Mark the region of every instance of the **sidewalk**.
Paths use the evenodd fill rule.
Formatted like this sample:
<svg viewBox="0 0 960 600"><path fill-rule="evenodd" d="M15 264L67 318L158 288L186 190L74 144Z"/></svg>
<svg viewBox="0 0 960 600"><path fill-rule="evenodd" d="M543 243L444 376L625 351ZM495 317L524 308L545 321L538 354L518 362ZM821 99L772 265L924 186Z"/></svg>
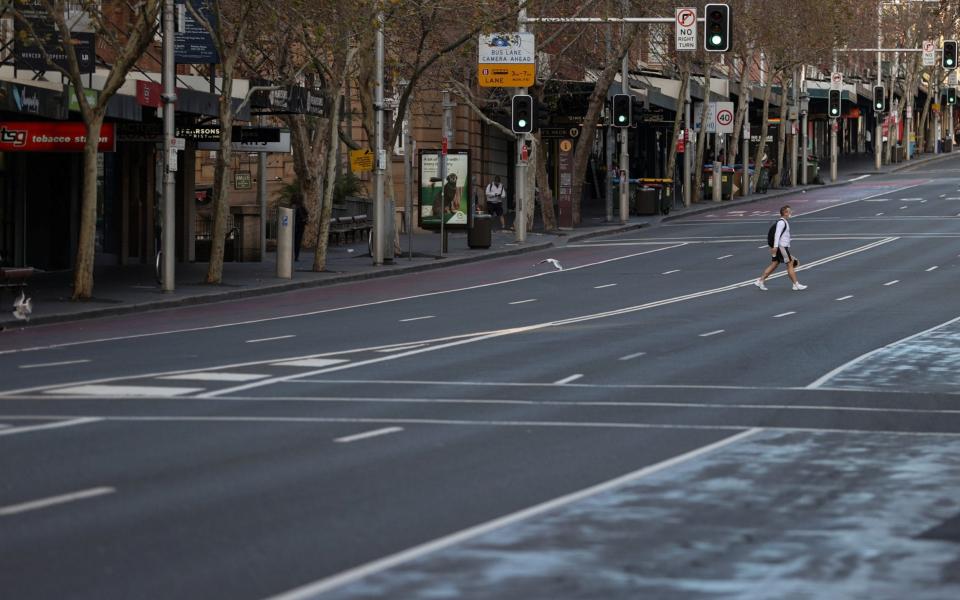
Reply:
<svg viewBox="0 0 960 600"><path fill-rule="evenodd" d="M224 263L222 285L208 285L203 283L208 263L177 263L175 292L162 293L154 278L152 265L95 267L94 299L81 302L71 301L72 272L36 273L30 280L27 294L33 299L33 315L29 323L15 320L12 314L13 293L0 293L0 330L25 326L115 315L192 304L205 303L419 271L556 247L594 237L614 234L692 215L823 186L811 186L770 190L766 193L719 203L707 202L694 203L689 207L673 208L667 216L632 217L627 224L604 224L602 218L584 216L584 224L576 229L554 233L531 232L524 244L516 244L514 232L494 230L489 250L468 248L466 231L449 233L449 252L440 259L440 235L432 233L412 234L413 258L408 258L408 235L401 234L402 257L397 257L391 265L373 266L365 240L355 244L331 246L328 251L327 270L321 273L312 272L313 251L303 250L292 280L276 278L276 253L268 253L265 262ZM851 177L874 172L872 158L865 155L851 155L838 168L838 183L828 185L847 185ZM911 166L956 155L942 154L926 156L906 163L885 166L879 173L892 173Z"/></svg>

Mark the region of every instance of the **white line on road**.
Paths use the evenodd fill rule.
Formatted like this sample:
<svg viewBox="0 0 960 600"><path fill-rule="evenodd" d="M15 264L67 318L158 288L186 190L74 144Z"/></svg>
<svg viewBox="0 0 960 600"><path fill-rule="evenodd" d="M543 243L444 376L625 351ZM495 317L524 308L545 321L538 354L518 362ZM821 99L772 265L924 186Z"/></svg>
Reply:
<svg viewBox="0 0 960 600"><path fill-rule="evenodd" d="M717 260L723 260L735 256L731 254L727 254L729 255L725 255L718 257L717 256Z"/></svg>
<svg viewBox="0 0 960 600"><path fill-rule="evenodd" d="M907 209L909 207L905 206L901 206L900 209L901 210Z"/></svg>
<svg viewBox="0 0 960 600"><path fill-rule="evenodd" d="M415 321L435 318L435 316L433 315L426 315L428 316L415 317L413 318L401 319L400 322L410 322Z"/></svg>
<svg viewBox="0 0 960 600"><path fill-rule="evenodd" d="M797 313L794 311L789 311L787 312L782 313L775 315L774 314L774 318L779 318L795 314Z"/></svg>
<svg viewBox="0 0 960 600"><path fill-rule="evenodd" d="M81 359L77 360L63 361L58 362L44 363L21 365L18 367L22 369L39 368L61 366L86 363L91 362L89 359Z"/></svg>
<svg viewBox="0 0 960 600"><path fill-rule="evenodd" d="M193 372L159 377L158 379L169 380L213 381L230 382L237 382L252 381L271 376L266 374L242 373L216 372Z"/></svg>
<svg viewBox="0 0 960 600"><path fill-rule="evenodd" d="M662 275L667 275L675 273L681 271L678 269L672 269L674 270L669 270L662 273Z"/></svg>
<svg viewBox="0 0 960 600"><path fill-rule="evenodd" d="M48 391L45 393L90 396L98 396L116 398L141 397L174 397L203 391L205 388L172 387L160 386L110 385L77 385L77 386L57 388Z"/></svg>
<svg viewBox="0 0 960 600"><path fill-rule="evenodd" d="M398 432L403 431L403 427L388 427L346 436L334 439L335 442L342 443L347 443Z"/></svg>
<svg viewBox="0 0 960 600"><path fill-rule="evenodd" d="M699 337L707 337L717 335L725 332L725 330L721 329L722 330L717 330L701 334L699 334Z"/></svg>
<svg viewBox="0 0 960 600"><path fill-rule="evenodd" d="M654 464L647 466L622 476L530 507L422 544L277 595L268 600L307 600L320 594L440 550L479 536L499 528L554 510L665 470L740 441L763 431L757 427Z"/></svg>
<svg viewBox="0 0 960 600"><path fill-rule="evenodd" d="M19 504L0 507L0 516L6 516L44 508L52 506L108 494L114 493L115 489L111 487L99 487L32 501Z"/></svg>
<svg viewBox="0 0 960 600"><path fill-rule="evenodd" d="M101 421L102 419L94 417L87 417L54 422L41 425L37 425L13 428L0 431L0 435L9 435L67 427L92 423Z"/></svg>
<svg viewBox="0 0 960 600"><path fill-rule="evenodd" d="M583 377L583 374L574 374L572 375L554 382L555 385L561 385L570 383L579 379Z"/></svg>
<svg viewBox="0 0 960 600"><path fill-rule="evenodd" d="M926 272L930 272L934 270L938 269L938 266L933 266L926 269Z"/></svg>
<svg viewBox="0 0 960 600"><path fill-rule="evenodd" d="M428 345L424 343L419 344L414 344L410 345L387 348L375 350L375 352L380 353L388 353L404 351L422 347Z"/></svg>
<svg viewBox="0 0 960 600"><path fill-rule="evenodd" d="M855 297L852 295L847 295L845 296L844 296L836 298L836 301L843 301Z"/></svg>
<svg viewBox="0 0 960 600"><path fill-rule="evenodd" d="M346 359L308 358L271 363L271 366L299 367L316 368L321 368L342 363L350 362Z"/></svg>
<svg viewBox="0 0 960 600"><path fill-rule="evenodd" d="M885 286L890 286L899 283L899 280L893 280L883 284Z"/></svg>
<svg viewBox="0 0 960 600"><path fill-rule="evenodd" d="M535 302L538 300L536 299L528 299L524 300L511 302L509 302L509 305L515 305L528 303Z"/></svg>
<svg viewBox="0 0 960 600"><path fill-rule="evenodd" d="M292 338L297 336L293 334L278 336L274 337L246 340L246 343L257 343Z"/></svg>
<svg viewBox="0 0 960 600"><path fill-rule="evenodd" d="M876 216L882 216L885 214L882 212L878 212L880 213L876 213Z"/></svg>
<svg viewBox="0 0 960 600"><path fill-rule="evenodd" d="M617 360L625 361L640 357L646 354L646 352L639 352L631 354L629 354L621 357Z"/></svg>
<svg viewBox="0 0 960 600"><path fill-rule="evenodd" d="M610 287L616 286L619 284L613 283L612 284L608 284L596 286L594 286L594 289L602 289Z"/></svg>

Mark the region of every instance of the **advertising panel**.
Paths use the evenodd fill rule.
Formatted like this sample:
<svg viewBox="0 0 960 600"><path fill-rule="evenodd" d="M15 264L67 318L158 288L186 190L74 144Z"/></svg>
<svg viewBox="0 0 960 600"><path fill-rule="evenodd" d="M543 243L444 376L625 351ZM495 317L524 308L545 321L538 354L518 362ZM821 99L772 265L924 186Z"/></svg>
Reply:
<svg viewBox="0 0 960 600"><path fill-rule="evenodd" d="M440 229L441 204L443 208L444 227L452 229L466 229L468 224L467 214L469 209L469 150L452 150L446 155L447 177L442 183L439 178L441 153L437 150L420 150L418 154L419 164L419 227L427 229Z"/></svg>

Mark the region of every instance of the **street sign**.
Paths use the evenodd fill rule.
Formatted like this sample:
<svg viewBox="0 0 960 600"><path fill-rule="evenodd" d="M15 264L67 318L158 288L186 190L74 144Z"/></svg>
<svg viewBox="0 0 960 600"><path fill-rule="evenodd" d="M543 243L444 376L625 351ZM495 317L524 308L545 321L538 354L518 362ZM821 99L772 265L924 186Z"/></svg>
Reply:
<svg viewBox="0 0 960 600"><path fill-rule="evenodd" d="M478 82L481 87L529 87L535 84L535 41L534 34L527 32L480 34L478 44Z"/></svg>
<svg viewBox="0 0 960 600"><path fill-rule="evenodd" d="M350 155L351 171L355 173L368 172L373 171L374 156L372 152L369 148L365 148L357 150L351 150Z"/></svg>
<svg viewBox="0 0 960 600"><path fill-rule="evenodd" d="M952 86L956 86L958 82L958 79L956 70L951 70L948 75L948 85Z"/></svg>
<svg viewBox="0 0 960 600"><path fill-rule="evenodd" d="M831 72L831 89L836 90L842 90L843 81L843 77L842 72Z"/></svg>
<svg viewBox="0 0 960 600"><path fill-rule="evenodd" d="M935 42L932 40L925 40L922 45L923 54L922 55L922 60L923 66L933 66L936 64L935 55Z"/></svg>
<svg viewBox="0 0 960 600"><path fill-rule="evenodd" d="M697 8L684 7L675 9L675 33L676 49L679 51L689 51L697 49Z"/></svg>
<svg viewBox="0 0 960 600"><path fill-rule="evenodd" d="M447 155L448 153L448 140L447 136L443 136L441 142L441 154L443 155Z"/></svg>
<svg viewBox="0 0 960 600"><path fill-rule="evenodd" d="M706 133L733 134L734 114L734 102L709 102L706 126ZM700 128L699 118L702 108L702 103L696 103L695 108L695 130Z"/></svg>

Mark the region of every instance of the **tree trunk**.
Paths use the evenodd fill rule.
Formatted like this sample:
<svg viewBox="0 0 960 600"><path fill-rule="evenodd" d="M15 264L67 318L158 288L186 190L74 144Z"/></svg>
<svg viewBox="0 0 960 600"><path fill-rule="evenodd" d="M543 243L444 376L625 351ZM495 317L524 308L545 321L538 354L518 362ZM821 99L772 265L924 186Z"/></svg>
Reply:
<svg viewBox="0 0 960 600"><path fill-rule="evenodd" d="M555 231L557 228L557 222L554 209L554 195L550 183L546 168L546 153L543 149L541 137L539 133L534 137L534 145L538 150L535 154L536 183L540 190L541 214L545 231Z"/></svg>
<svg viewBox="0 0 960 600"><path fill-rule="evenodd" d="M917 140L917 150L923 152L927 152L928 148L926 147L927 141L927 128L929 119L931 103L931 94L928 92L924 105L918 127ZM876 143L880 143L879 139Z"/></svg>
<svg viewBox="0 0 960 600"><path fill-rule="evenodd" d="M211 284L220 284L222 280L225 244L225 237L227 233L227 218L229 214L229 200L227 196L227 181L230 170L232 155L232 144L231 137L233 116L228 95L226 103L222 95L220 101L220 134L219 147L215 164L213 185L214 191L213 208L214 218L211 243L210 260L205 281Z"/></svg>
<svg viewBox="0 0 960 600"><path fill-rule="evenodd" d="M95 111L86 122L86 140L84 146L82 192L79 239L74 271L72 300L91 299L93 292L93 270L95 259L95 245L97 210L97 158L100 132L105 113Z"/></svg>
<svg viewBox="0 0 960 600"><path fill-rule="evenodd" d="M607 64L595 83L591 94L578 143L575 148L573 160L573 200L572 215L574 226L579 225L581 221L581 199L583 187L596 130L597 122L606 100L606 96L610 86L619 70L622 58L626 53L637 35L640 28L630 25L615 58Z"/></svg>
<svg viewBox="0 0 960 600"><path fill-rule="evenodd" d="M313 271L318 272L325 270L333 202L333 195L336 178L337 164L337 156L339 140L337 119L331 117L328 122L328 136L325 183L322 204L316 236L316 249L314 258ZM331 115L339 115L345 84L345 76L335 91L331 108Z"/></svg>
<svg viewBox="0 0 960 600"><path fill-rule="evenodd" d="M758 184L763 166L763 158L766 154L766 142L768 129L769 109L769 102L772 89L772 77L765 82L763 100L762 117L760 129L760 136L754 160L755 168L752 185L753 189L757 189Z"/></svg>
<svg viewBox="0 0 960 600"><path fill-rule="evenodd" d="M318 119L301 114L286 116L285 121L290 129L293 154L294 171L304 200L304 204L309 214L309 220L304 230L303 245L307 248L313 248L316 240L316 232L319 225L322 206L323 182L321 175L323 164L323 158L326 146L322 132L326 131L327 119Z"/></svg>
<svg viewBox="0 0 960 600"><path fill-rule="evenodd" d="M676 104L676 112L673 129L673 135L670 144L667 166L665 175L673 181L677 157L677 143L680 138L683 124L685 100L690 78L689 69L686 62L681 67L681 85Z"/></svg>
<svg viewBox="0 0 960 600"><path fill-rule="evenodd" d="M742 67L740 76L739 95L739 99L731 142L726 154L730 165L736 164L739 153L739 149L744 122L747 117L749 109L749 103L747 100L749 89L749 71L748 62L749 58L746 54L740 56Z"/></svg>
<svg viewBox="0 0 960 600"><path fill-rule="evenodd" d="M772 187L777 188L781 187L781 176L784 170L785 156L787 137L787 131L786 133L788 108L787 100L788 94L787 92L789 84L784 80L786 74L781 74L781 94L779 115L777 160L776 165L776 177L773 178Z"/></svg>

